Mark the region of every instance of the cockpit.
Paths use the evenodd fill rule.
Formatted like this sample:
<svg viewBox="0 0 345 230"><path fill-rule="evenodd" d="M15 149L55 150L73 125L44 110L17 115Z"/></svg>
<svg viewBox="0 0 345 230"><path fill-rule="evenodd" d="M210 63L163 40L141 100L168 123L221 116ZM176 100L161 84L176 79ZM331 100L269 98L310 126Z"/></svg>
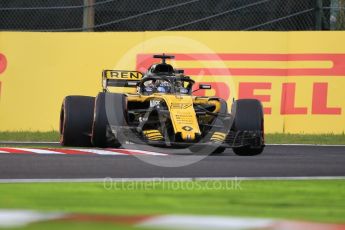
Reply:
<svg viewBox="0 0 345 230"><path fill-rule="evenodd" d="M194 82L188 81L188 79L183 80L172 77L171 76L169 80L169 77L165 77L160 79L158 78L147 78L147 80L143 81L140 87L141 93L145 95L150 95L154 93L177 94L191 94L191 89Z"/></svg>
<svg viewBox="0 0 345 230"><path fill-rule="evenodd" d="M175 56L169 56L164 54L162 55L154 55L154 58L158 58L162 59L162 62L158 64L154 64L150 67L148 69L141 82L138 87L138 92L144 95L149 95L154 93L179 94L192 94L192 87L195 82L187 76L183 75L183 70L182 72L174 69L172 65L166 63L166 59L173 59Z"/></svg>

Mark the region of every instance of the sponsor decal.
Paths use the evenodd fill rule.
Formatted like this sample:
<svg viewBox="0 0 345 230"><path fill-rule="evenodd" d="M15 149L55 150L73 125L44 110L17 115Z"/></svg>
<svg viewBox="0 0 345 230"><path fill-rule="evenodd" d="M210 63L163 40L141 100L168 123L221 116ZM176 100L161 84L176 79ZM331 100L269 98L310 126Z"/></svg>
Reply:
<svg viewBox="0 0 345 230"><path fill-rule="evenodd" d="M267 116L272 114L272 107L271 102L279 97L279 104L276 110L279 115L326 115L341 116L343 110L337 101L332 101L332 106L329 105L329 95L338 93L330 90L330 81L324 81L325 77L328 79L333 79L339 77L345 77L345 54L232 54L222 53L216 54L196 53L175 54L176 62L186 66L177 66L185 70L185 74L193 77L197 81L193 89L198 89L199 84L206 84L211 85L214 93L207 96L214 96L222 98L229 102L234 98L239 99L252 98L260 100L264 106L264 112ZM151 53L149 54L138 54L136 68L140 70L146 69L154 60ZM227 77L238 79L236 86L237 92L231 92L231 87L227 82ZM270 79L276 79L278 78L284 79L279 85L271 83ZM206 96L206 90L199 90L194 94L198 96ZM221 62L227 64L221 68L214 67L216 62ZM304 91L308 86L308 91L301 97L298 93ZM204 76L212 77L211 81L203 81ZM307 83L302 86L300 79L307 79ZM302 100L306 97L311 99L307 103ZM322 77L322 82L317 78ZM277 91L281 93L272 94ZM256 78L261 81L255 81Z"/></svg>
<svg viewBox="0 0 345 230"><path fill-rule="evenodd" d="M1 53L0 54L0 74L1 74L6 70L7 66L7 60L5 55ZM2 84L1 80L0 83L0 95L1 97Z"/></svg>
<svg viewBox="0 0 345 230"><path fill-rule="evenodd" d="M150 107L152 107L159 106L159 105L161 101L159 100L150 100Z"/></svg>
<svg viewBox="0 0 345 230"><path fill-rule="evenodd" d="M308 76L312 77L319 76L345 76L345 54L234 54L220 53L216 54L198 53L192 53L181 54L175 54L175 61L199 61L208 62L221 61L225 62L229 61L233 63L233 67L225 68L227 67L219 68L215 67L205 68L202 67L184 68L186 75L197 75L202 72L206 75L228 76L229 72L234 76L273 76L277 77L282 76L298 76L303 77ZM152 58L152 54L138 54L137 59L137 70L147 69L156 60Z"/></svg>
<svg viewBox="0 0 345 230"><path fill-rule="evenodd" d="M135 71L131 71L113 70L106 70L105 73L106 78L111 79L131 80L138 80L142 78L142 73Z"/></svg>
<svg viewBox="0 0 345 230"><path fill-rule="evenodd" d="M193 124L194 118L193 120L193 115L192 115L188 113L181 113L173 115L175 116L175 120L178 124L185 125L193 125L194 123Z"/></svg>
<svg viewBox="0 0 345 230"><path fill-rule="evenodd" d="M53 44L62 40L57 36L49 33L43 41L41 35L36 33L24 33L1 32L0 63L1 111L7 111L0 114L1 130L35 130L46 131L59 128L56 116L64 96L77 94L95 96L100 89L100 74L105 67L116 71L106 73L109 81L124 83L129 87L113 87L112 92L136 93L135 81L140 80L140 74L134 71L146 72L148 67L160 61L150 55L165 52L175 56L175 60L167 60L177 69L184 69L186 75L191 76L196 82L194 90L201 84L211 85L212 89L195 91L196 96L216 96L226 100L230 110L233 99L248 98L256 98L262 102L265 114L265 133L335 133L340 134L344 132L345 88L345 57L344 32L277 32L273 33L203 32L190 32L168 33L144 32L139 37L130 32L126 33L113 33L106 36L101 35L90 43L95 46L102 41L107 47L120 52L104 52L100 49L93 50L95 56L100 57L92 60L86 55L90 42L88 34L64 34L67 50ZM28 42L23 44L23 49L12 49L24 37ZM119 40L116 44L108 36ZM181 122L186 122L188 118L181 117ZM38 119L43 113L46 119ZM176 109L179 113L186 110ZM9 58L16 56L15 61ZM195 127L191 124L180 124ZM37 49L41 51L38 56ZM115 70L128 70L120 72Z"/></svg>
<svg viewBox="0 0 345 230"><path fill-rule="evenodd" d="M0 74L4 72L6 70L7 66L7 60L5 55L1 53L0 54Z"/></svg>
<svg viewBox="0 0 345 230"><path fill-rule="evenodd" d="M192 106L192 104L188 103L171 103L171 108L174 109L186 109Z"/></svg>

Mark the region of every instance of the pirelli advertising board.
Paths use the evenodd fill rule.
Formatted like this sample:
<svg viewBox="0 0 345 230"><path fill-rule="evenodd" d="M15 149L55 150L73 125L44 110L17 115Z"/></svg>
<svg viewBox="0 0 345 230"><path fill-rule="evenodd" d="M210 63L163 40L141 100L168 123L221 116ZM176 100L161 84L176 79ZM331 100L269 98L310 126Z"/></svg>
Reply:
<svg viewBox="0 0 345 230"><path fill-rule="evenodd" d="M212 90L200 90L196 94L210 96L214 95L227 99L229 106L234 98L257 98L263 102L265 115L265 131L269 133L345 133L345 32L138 32L92 33L30 33L0 32L0 130L38 130L45 131L58 129L59 113L62 100L66 95L86 95L95 96L102 88L102 71L107 69L137 71L144 72L153 63L158 61L152 58L152 54L166 53L175 55L176 59L171 62L175 68L182 69L197 82L196 86L201 83L212 84ZM137 79L135 72L129 72L130 76Z"/></svg>

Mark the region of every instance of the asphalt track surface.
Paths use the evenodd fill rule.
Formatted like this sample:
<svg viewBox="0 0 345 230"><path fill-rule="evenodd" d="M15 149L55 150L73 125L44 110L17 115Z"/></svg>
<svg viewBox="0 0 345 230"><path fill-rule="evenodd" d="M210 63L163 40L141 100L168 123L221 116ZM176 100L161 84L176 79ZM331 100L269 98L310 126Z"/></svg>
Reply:
<svg viewBox="0 0 345 230"><path fill-rule="evenodd" d="M62 179L85 178L103 178L107 177L116 178L164 178L223 177L300 177L345 176L345 146L267 146L263 154L252 157L246 157L236 156L230 148L223 155L209 156L195 163L181 167L164 167L152 165L134 156L127 156L69 155L6 154L0 154L0 179ZM169 156L145 156L148 160L150 157L161 158L165 160L185 161L185 156L175 155Z"/></svg>

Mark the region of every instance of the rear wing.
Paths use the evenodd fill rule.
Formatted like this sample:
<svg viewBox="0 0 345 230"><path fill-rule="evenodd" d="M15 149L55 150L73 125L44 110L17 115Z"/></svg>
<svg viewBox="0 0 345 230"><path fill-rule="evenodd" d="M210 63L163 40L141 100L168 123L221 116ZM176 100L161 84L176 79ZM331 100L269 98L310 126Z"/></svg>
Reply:
<svg viewBox="0 0 345 230"><path fill-rule="evenodd" d="M102 83L103 91L107 91L107 86L114 87L136 87L141 80L143 76L142 72L137 71L117 70L103 70L102 75Z"/></svg>

